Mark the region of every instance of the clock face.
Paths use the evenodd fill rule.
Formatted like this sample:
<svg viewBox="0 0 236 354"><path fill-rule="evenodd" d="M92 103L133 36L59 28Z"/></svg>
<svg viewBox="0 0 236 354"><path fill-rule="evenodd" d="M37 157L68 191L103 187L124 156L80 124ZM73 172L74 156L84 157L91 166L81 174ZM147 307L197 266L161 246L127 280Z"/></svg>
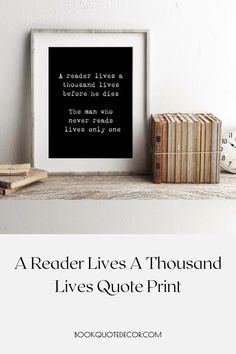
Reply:
<svg viewBox="0 0 236 354"><path fill-rule="evenodd" d="M223 132L221 150L221 167L226 170L232 173L236 173L236 130L230 130L226 132Z"/></svg>

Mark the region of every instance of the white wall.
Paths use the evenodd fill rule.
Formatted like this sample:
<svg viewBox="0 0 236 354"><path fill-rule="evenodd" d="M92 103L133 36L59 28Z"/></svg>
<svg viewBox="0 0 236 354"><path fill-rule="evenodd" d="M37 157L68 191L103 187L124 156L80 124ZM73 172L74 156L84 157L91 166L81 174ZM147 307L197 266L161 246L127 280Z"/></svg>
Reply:
<svg viewBox="0 0 236 354"><path fill-rule="evenodd" d="M30 49L29 32L31 28L148 28L151 32L151 54L150 105L152 112L175 111L210 111L222 118L225 126L234 124L236 85L236 23L235 19L236 7L235 0L86 0L0 0L0 134L0 162L19 162L28 160L30 156Z"/></svg>

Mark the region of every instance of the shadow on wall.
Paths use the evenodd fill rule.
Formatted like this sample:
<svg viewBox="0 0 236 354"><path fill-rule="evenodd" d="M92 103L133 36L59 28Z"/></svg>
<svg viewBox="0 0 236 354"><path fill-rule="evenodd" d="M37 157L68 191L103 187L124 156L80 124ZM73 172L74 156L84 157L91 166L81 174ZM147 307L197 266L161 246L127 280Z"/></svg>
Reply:
<svg viewBox="0 0 236 354"><path fill-rule="evenodd" d="M24 52L23 50L24 60L22 61L20 89L19 113L17 123L17 127L15 141L15 146L17 146L16 157L17 163L27 162L31 162L32 158L31 157L32 136L31 129L32 126L31 121L31 54L30 37L30 33L26 33L24 40Z"/></svg>

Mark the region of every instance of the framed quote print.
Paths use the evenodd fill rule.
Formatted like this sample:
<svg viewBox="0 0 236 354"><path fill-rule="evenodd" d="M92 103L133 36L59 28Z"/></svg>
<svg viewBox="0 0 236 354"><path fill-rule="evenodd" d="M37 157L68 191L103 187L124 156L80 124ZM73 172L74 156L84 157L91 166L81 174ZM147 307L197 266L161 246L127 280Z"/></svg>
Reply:
<svg viewBox="0 0 236 354"><path fill-rule="evenodd" d="M123 30L31 30L32 60L32 104L33 126L33 163L35 167L46 168L49 172L66 173L147 173L148 148L147 144L148 136L147 126L148 108L147 88L148 82L148 31Z"/></svg>

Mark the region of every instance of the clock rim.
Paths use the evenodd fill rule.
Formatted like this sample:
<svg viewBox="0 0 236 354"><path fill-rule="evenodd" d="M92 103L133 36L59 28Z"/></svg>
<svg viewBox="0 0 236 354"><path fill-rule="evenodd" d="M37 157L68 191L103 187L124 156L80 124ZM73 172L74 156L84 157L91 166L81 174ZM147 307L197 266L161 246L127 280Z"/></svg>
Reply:
<svg viewBox="0 0 236 354"><path fill-rule="evenodd" d="M233 128L229 128L225 129L222 131L222 135L221 140L226 136L224 135L230 132L234 132L236 136L236 131L235 127ZM221 163L220 161L220 165L221 169L222 169L233 174L236 174L236 170L233 170L229 168L225 168L227 167L222 166L222 161L220 158ZM222 147L222 142L221 145Z"/></svg>

